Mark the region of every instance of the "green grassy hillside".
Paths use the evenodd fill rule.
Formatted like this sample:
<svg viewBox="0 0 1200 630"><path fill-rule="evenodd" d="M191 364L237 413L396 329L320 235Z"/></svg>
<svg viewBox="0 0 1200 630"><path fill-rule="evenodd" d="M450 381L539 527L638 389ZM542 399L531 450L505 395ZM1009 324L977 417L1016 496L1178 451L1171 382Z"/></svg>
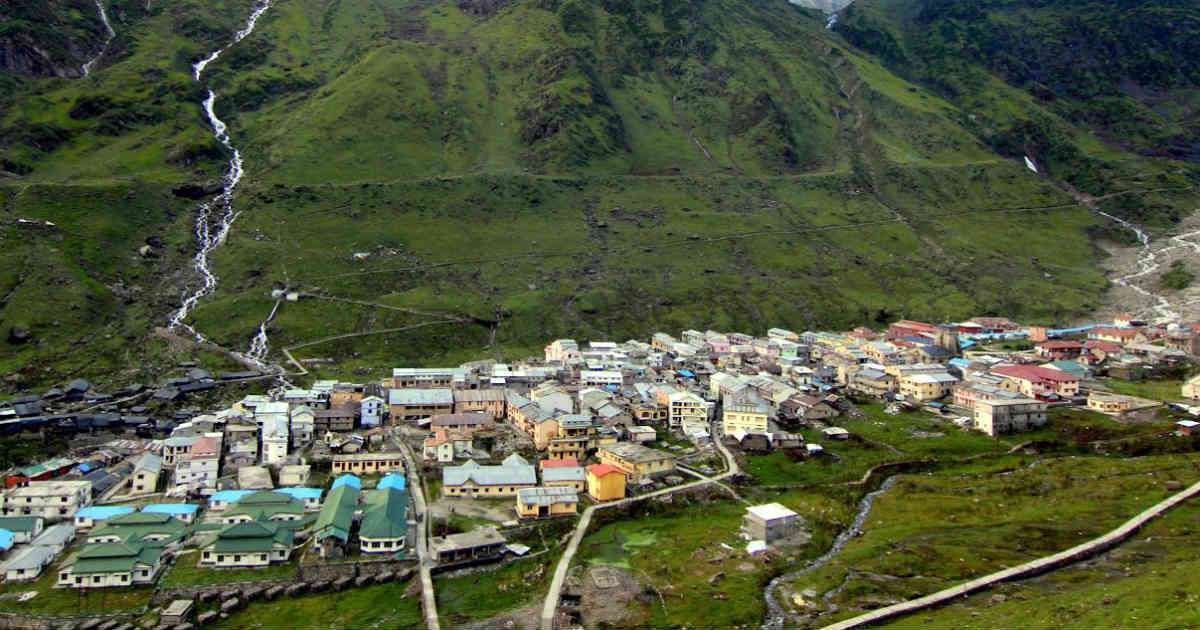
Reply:
<svg viewBox="0 0 1200 630"><path fill-rule="evenodd" d="M623 338L683 327L744 328L879 325L900 316L940 319L994 313L1048 322L1075 319L1096 304L1106 286L1091 238L1108 227L1054 183L1063 178L1093 193L1114 193L1107 209L1164 226L1196 206L1195 168L1170 156L1149 157L1112 142L971 56L958 55L974 77L970 97L928 82L922 70L901 73L888 50L847 29L870 16L907 52L923 22L899 20L900 1L867 0L846 18L846 38L825 28L824 15L783 2L610 0L278 0L255 31L209 67L201 84L190 77L190 63L229 40L251 9L249 0L110 3L117 36L90 77L71 80L1 75L13 89L0 104L0 185L5 239L0 331L31 330L33 341L0 344L0 369L36 384L78 373L104 374L138 356L158 358L166 345L145 333L177 306L189 273L193 196L223 174L227 152L212 138L199 103L207 87L218 92L217 110L246 159L247 175L237 193L238 223L213 259L219 289L192 314L196 327L224 346L241 351L272 305L270 289L289 285L321 297L283 305L270 329L273 348L297 345L297 358L339 358L338 370L527 353L555 335ZM1017 161L1027 146L996 139L1020 133L1054 149L1036 153L1053 177L1035 176ZM54 228L33 230L21 218L52 220ZM156 245L148 258L137 251L151 236Z"/></svg>

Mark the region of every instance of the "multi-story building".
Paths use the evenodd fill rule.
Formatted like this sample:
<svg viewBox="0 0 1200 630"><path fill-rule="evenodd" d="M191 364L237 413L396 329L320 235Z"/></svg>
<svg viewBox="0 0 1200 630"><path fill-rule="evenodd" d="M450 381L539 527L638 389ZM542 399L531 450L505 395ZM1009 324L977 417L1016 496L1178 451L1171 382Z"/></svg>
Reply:
<svg viewBox="0 0 1200 630"><path fill-rule="evenodd" d="M427 418L434 416L453 413L454 401L452 390L447 388L422 388L420 389L391 389L388 393L388 401L390 413L391 423L396 424Z"/></svg>
<svg viewBox="0 0 1200 630"><path fill-rule="evenodd" d="M1037 400L1024 398L1009 400L977 400L974 410L974 423L976 428L993 437L1003 434L1020 432L1043 426L1046 422L1046 403Z"/></svg>
<svg viewBox="0 0 1200 630"><path fill-rule="evenodd" d="M362 398L359 405L361 426L366 427L372 427L381 425L387 408L386 400L378 396L370 395Z"/></svg>
<svg viewBox="0 0 1200 630"><path fill-rule="evenodd" d="M706 426L708 421L709 403L699 396L690 392L660 388L657 393L658 402L666 406L668 411L668 420L670 428L681 428L685 425L701 425Z"/></svg>
<svg viewBox="0 0 1200 630"><path fill-rule="evenodd" d="M724 434L729 435L740 430L749 433L765 434L768 430L768 410L765 404L760 401L747 399L729 400L724 405L722 415L722 430Z"/></svg>
<svg viewBox="0 0 1200 630"><path fill-rule="evenodd" d="M31 481L27 486L10 489L3 498L2 516L25 516L40 517L47 522L72 519L77 509L90 505L92 501L92 485L90 481L74 481L53 480L49 481Z"/></svg>
<svg viewBox="0 0 1200 630"><path fill-rule="evenodd" d="M899 385L900 393L910 400L921 401L928 401L940 399L950 393L959 380L946 372L940 373L924 373L905 375L899 379Z"/></svg>
<svg viewBox="0 0 1200 630"><path fill-rule="evenodd" d="M436 389L452 387L457 377L461 379L465 374L465 370L461 368L393 368L391 387L398 389Z"/></svg>
<svg viewBox="0 0 1200 630"><path fill-rule="evenodd" d="M622 471L630 483L638 483L643 480L665 475L676 469L673 457L662 451L631 443L619 443L601 448L596 455L601 463L610 465Z"/></svg>
<svg viewBox="0 0 1200 630"><path fill-rule="evenodd" d="M1048 393L1056 394L1063 397L1071 397L1079 393L1080 378L1065 372L1037 366L1021 365L1005 365L991 369L992 374L1004 377L1012 386L1015 390L1027 397L1034 397L1039 394Z"/></svg>
<svg viewBox="0 0 1200 630"><path fill-rule="evenodd" d="M175 475L175 486L180 487L188 487L197 489L206 488L216 488L219 475L219 467L222 445L222 433L210 433L197 438L188 457L177 465Z"/></svg>
<svg viewBox="0 0 1200 630"><path fill-rule="evenodd" d="M197 436L173 436L164 440L163 444L162 459L162 465L170 467L175 467L178 461L184 458L189 454L193 444Z"/></svg>
<svg viewBox="0 0 1200 630"><path fill-rule="evenodd" d="M477 389L475 390L453 390L454 413L459 414L473 412L486 413L494 419L500 419L505 417L505 389Z"/></svg>
<svg viewBox="0 0 1200 630"><path fill-rule="evenodd" d="M545 347L544 354L546 362L566 362L580 359L581 355L578 343L574 340L570 339L558 339Z"/></svg>
<svg viewBox="0 0 1200 630"><path fill-rule="evenodd" d="M268 465L279 465L285 463L289 447L289 422L286 416L273 414L263 419L260 430L261 438L261 463Z"/></svg>
<svg viewBox="0 0 1200 630"><path fill-rule="evenodd" d="M290 420L289 433L293 448L300 448L309 444L313 441L315 428L315 417L313 409L304 404L291 409L290 414Z"/></svg>

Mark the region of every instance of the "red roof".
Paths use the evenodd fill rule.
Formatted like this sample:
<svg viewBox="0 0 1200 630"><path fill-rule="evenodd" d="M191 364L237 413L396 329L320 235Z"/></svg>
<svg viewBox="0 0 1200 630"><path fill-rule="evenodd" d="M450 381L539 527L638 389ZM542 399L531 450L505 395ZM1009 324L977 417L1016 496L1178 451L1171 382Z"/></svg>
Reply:
<svg viewBox="0 0 1200 630"><path fill-rule="evenodd" d="M931 324L912 320L901 320L892 324L891 326L901 328L932 333L937 331L937 327Z"/></svg>
<svg viewBox="0 0 1200 630"><path fill-rule="evenodd" d="M564 458L562 459L545 459L540 462L540 464L543 469L548 468L573 467L578 467L579 463L577 459L573 458Z"/></svg>
<svg viewBox="0 0 1200 630"><path fill-rule="evenodd" d="M1122 348L1120 345L1113 342L1109 342L1097 340L1091 340L1084 342L1084 348L1090 350L1097 349L1106 352L1120 352Z"/></svg>
<svg viewBox="0 0 1200 630"><path fill-rule="evenodd" d="M1093 328L1089 333L1089 335L1093 334L1097 335L1114 336L1124 339L1130 339L1137 335L1138 331L1135 329L1129 328L1107 327Z"/></svg>
<svg viewBox="0 0 1200 630"><path fill-rule="evenodd" d="M587 472L596 477L602 477L613 473L624 474L620 469L608 464L594 464L587 467Z"/></svg>
<svg viewBox="0 0 1200 630"><path fill-rule="evenodd" d="M992 370L993 374L1033 381L1072 382L1080 382L1080 378L1061 371L1037 366L1019 365L998 366Z"/></svg>
<svg viewBox="0 0 1200 630"><path fill-rule="evenodd" d="M1082 343L1071 341L1047 341L1037 344L1039 347L1051 350L1062 349L1080 349L1084 347Z"/></svg>

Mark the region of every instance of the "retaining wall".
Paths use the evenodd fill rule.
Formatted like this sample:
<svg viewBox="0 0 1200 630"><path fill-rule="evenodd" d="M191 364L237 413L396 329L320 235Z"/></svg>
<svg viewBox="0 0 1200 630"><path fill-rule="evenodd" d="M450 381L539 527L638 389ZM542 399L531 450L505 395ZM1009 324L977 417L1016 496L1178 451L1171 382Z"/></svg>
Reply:
<svg viewBox="0 0 1200 630"><path fill-rule="evenodd" d="M1145 524L1182 502L1200 494L1200 481L1188 488L1164 500L1134 517L1119 527L1100 537L1058 553L1007 569L919 598L877 610L827 626L822 630L846 630L883 621L898 616L915 612L933 606L949 602L956 598L969 595L1005 581L1027 578L1062 567L1107 550L1126 540Z"/></svg>

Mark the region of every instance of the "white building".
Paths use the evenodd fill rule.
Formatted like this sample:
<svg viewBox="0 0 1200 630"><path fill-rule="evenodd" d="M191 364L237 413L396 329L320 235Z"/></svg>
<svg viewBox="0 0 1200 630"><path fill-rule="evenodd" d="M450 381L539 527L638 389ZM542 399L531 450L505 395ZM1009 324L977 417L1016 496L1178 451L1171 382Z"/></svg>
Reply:
<svg viewBox="0 0 1200 630"><path fill-rule="evenodd" d="M590 370L581 372L579 380L581 385L591 387L602 387L608 385L613 385L620 387L623 382L623 377L622 372L614 370Z"/></svg>
<svg viewBox="0 0 1200 630"><path fill-rule="evenodd" d="M361 425L365 427L381 426L385 411L387 409L386 402L383 398L376 396L366 396L361 401L360 411Z"/></svg>
<svg viewBox="0 0 1200 630"><path fill-rule="evenodd" d="M670 428L685 428L685 425L692 426L702 425L707 427L708 419L709 403L699 396L690 392L678 391L668 395L668 416Z"/></svg>
<svg viewBox="0 0 1200 630"><path fill-rule="evenodd" d="M305 404L292 409L290 413L290 437L293 447L298 448L305 446L312 442L314 435L314 430L315 418L313 410Z"/></svg>
<svg viewBox="0 0 1200 630"><path fill-rule="evenodd" d="M72 519L78 509L91 504L91 491L92 485L90 481L73 481L53 480L51 481L31 481L27 486L12 489L4 495L2 511L4 516L30 516L41 517L47 522Z"/></svg>
<svg viewBox="0 0 1200 630"><path fill-rule="evenodd" d="M289 426L287 416L272 415L265 419L261 427L261 463L265 465L280 465L286 462L289 444Z"/></svg>

